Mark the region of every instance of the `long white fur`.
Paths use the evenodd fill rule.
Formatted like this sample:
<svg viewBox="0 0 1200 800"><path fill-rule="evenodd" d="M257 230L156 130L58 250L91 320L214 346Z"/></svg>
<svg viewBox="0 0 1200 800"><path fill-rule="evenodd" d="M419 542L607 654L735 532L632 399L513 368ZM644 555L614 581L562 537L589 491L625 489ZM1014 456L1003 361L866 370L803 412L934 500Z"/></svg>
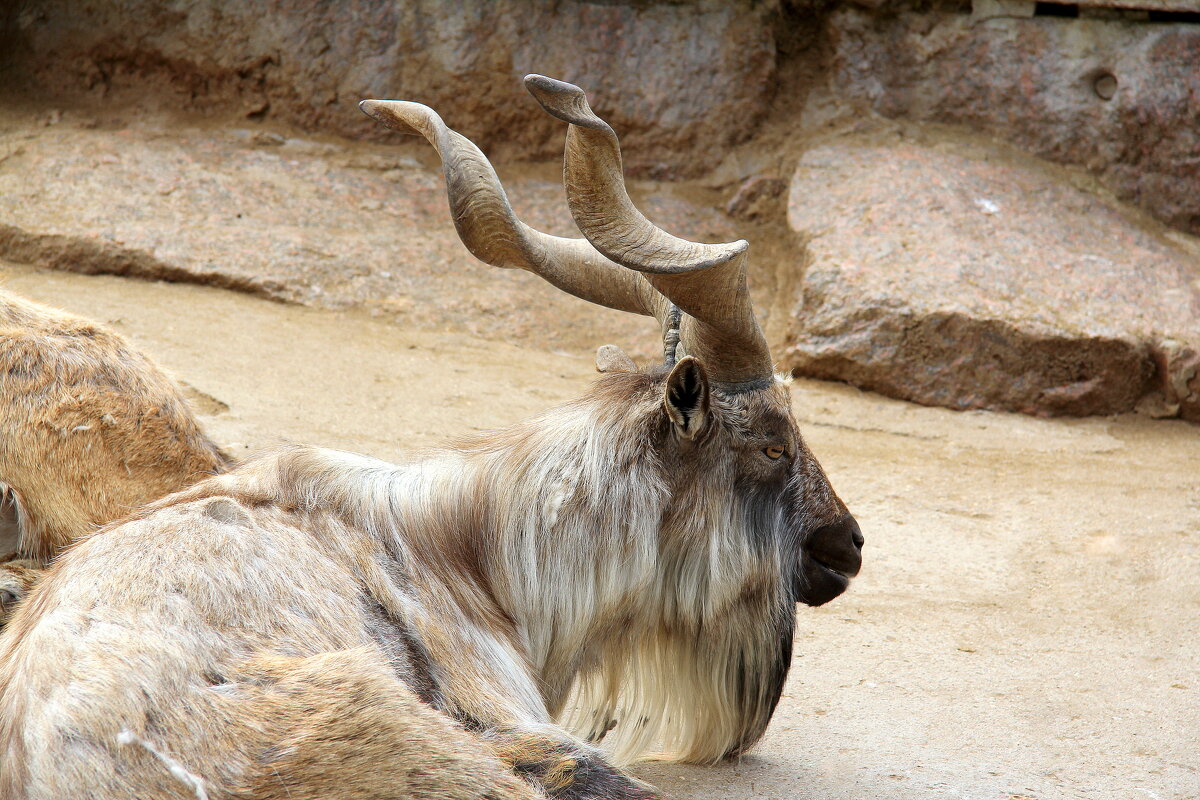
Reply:
<svg viewBox="0 0 1200 800"><path fill-rule="evenodd" d="M523 427L519 446L483 444L430 454L400 467L349 453L318 451L326 466L296 488L304 507L340 509L350 523L419 558L422 537L453 536L462 512L485 498L498 498L486 512L495 537L488 570L499 606L517 623L523 652L517 654L506 640L461 618L462 634L513 694L513 714L532 723L554 716L579 736L595 739L616 719L602 746L620 763L648 756L714 761L736 743L747 713L766 714L770 710L745 708L734 695L738 659L750 670L774 656L778 593L740 608L737 601L749 576L762 572L765 583L779 584L780 553L754 551L743 513L721 484L731 478L717 471L695 491L696 505L676 530L660 530L671 496L654 451L630 432L630 414L599 414L594 404L576 403L542 416Z"/></svg>

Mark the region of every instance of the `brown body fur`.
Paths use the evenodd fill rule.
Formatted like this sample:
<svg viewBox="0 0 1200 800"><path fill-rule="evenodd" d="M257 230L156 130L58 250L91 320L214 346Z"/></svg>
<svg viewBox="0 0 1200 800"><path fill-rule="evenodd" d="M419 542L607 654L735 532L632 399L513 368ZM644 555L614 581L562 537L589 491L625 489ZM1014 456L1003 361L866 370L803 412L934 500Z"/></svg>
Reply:
<svg viewBox="0 0 1200 800"><path fill-rule="evenodd" d="M46 561L74 540L150 501L228 468L228 459L202 432L175 382L119 335L99 325L0 291L0 460L0 481L11 493L19 527L19 551Z"/></svg>

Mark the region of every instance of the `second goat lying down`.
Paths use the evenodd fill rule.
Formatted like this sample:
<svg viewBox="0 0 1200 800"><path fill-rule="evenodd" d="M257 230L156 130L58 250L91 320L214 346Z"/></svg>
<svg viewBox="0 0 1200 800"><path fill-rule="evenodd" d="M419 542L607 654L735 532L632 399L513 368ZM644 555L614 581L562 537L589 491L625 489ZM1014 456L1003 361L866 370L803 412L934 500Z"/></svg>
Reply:
<svg viewBox="0 0 1200 800"><path fill-rule="evenodd" d="M198 786L210 797L403 797L392 753L403 744L403 725L379 726L376 702L354 694L362 681L373 680L373 696L415 697L438 711L448 736L466 732L537 791L564 798L642 798L652 793L613 766L657 750L676 760L710 763L745 750L762 737L789 670L796 602L818 605L840 595L860 566L861 534L799 435L746 291L743 242L705 246L673 238L642 217L624 192L616 137L574 86L532 75L526 85L547 111L569 123L565 173L568 201L585 240L560 239L534 231L516 219L486 158L424 105L367 101L363 110L387 125L426 136L442 156L453 217L466 246L488 264L528 269L583 299L658 318L665 333L667 364L641 372L619 355L587 395L516 426L394 465L347 453L301 448L276 453L153 504L69 551L0 638L0 796L15 799L106 796L173 797ZM320 658L335 664L319 687L306 679ZM337 714L313 714L330 692L345 699ZM358 754L353 764L326 752L332 744Z"/></svg>
<svg viewBox="0 0 1200 800"><path fill-rule="evenodd" d="M203 433L175 383L121 336L90 321L25 300L0 289L0 557L18 552L42 562L50 559L71 542L149 502L228 468L228 459ZM20 592L30 585L32 562L26 562L21 574L0 575L9 592ZM0 574L17 568L0 562Z"/></svg>

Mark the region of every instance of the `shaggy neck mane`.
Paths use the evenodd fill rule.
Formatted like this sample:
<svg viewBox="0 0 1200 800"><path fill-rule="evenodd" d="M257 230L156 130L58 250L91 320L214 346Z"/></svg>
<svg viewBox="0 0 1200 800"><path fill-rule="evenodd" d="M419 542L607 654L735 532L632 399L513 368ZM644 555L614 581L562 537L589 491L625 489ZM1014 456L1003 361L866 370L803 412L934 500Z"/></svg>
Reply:
<svg viewBox="0 0 1200 800"><path fill-rule="evenodd" d="M738 495L732 473L663 460L671 425L662 410L660 380L636 372L604 376L587 396L508 429L475 437L395 468L363 458L362 470L329 470L319 493L355 525L376 532L395 531L398 550L440 579L470 620L503 619L514 648L525 655L550 714L583 738L601 743L621 763L648 756L709 763L747 748L760 737L776 704L790 662L794 604L782 586L780 545L782 520L756 506L752 497ZM476 586L463 587L464 576L474 576Z"/></svg>

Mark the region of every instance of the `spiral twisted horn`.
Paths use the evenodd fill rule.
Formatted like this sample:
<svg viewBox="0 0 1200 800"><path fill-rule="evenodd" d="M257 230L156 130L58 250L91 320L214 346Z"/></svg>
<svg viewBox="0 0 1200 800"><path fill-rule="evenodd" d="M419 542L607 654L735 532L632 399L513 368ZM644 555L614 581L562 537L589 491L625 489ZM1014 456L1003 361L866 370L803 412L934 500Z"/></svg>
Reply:
<svg viewBox="0 0 1200 800"><path fill-rule="evenodd" d="M590 110L583 92L578 87L533 74L525 79L527 88L549 113L569 123L564 171L569 208L585 239L554 237L527 226L515 216L492 165L472 142L450 129L431 108L412 102L365 100L359 106L365 113L395 130L424 136L441 155L452 217L460 238L474 255L494 267L527 269L572 295L611 308L656 317L666 337L679 336L674 355L690 354L704 361L713 380L730 392L762 387L773 380L769 352L750 305L743 262L747 243L701 244L679 239L656 227L639 212L628 197L622 176L619 145L614 131Z"/></svg>
<svg viewBox="0 0 1200 800"><path fill-rule="evenodd" d="M583 91L577 86L540 75L526 76L525 86L549 114L568 123L563 173L569 208L579 229L597 250L617 263L643 273L650 284L684 312L679 329L682 352L703 360L713 380L733 389L769 386L773 373L769 349L753 312L746 280L745 254L749 245L743 240L721 244L700 244L674 237L651 223L633 205L624 186L618 138L610 126L591 111Z"/></svg>

